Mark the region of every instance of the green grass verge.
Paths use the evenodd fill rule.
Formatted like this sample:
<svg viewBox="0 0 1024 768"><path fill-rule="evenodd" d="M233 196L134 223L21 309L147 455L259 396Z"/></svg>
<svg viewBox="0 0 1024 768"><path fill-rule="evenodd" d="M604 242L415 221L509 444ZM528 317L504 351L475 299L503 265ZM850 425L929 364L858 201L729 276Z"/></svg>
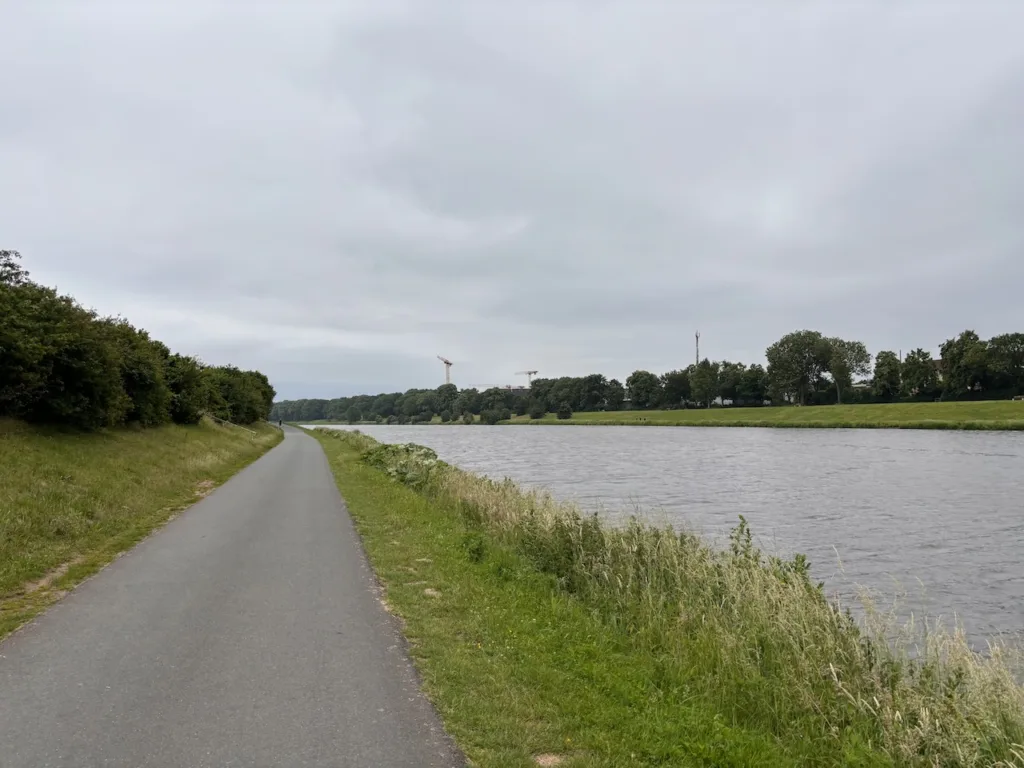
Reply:
<svg viewBox="0 0 1024 768"><path fill-rule="evenodd" d="M1024 401L983 401L979 402L945 402L749 408L727 408L576 413L570 420L558 420L554 414L547 414L542 420L532 420L525 416L512 418L512 424L614 425L760 427L950 429L979 430L1024 430Z"/></svg>
<svg viewBox="0 0 1024 768"><path fill-rule="evenodd" d="M361 434L316 431L385 592L388 608L400 616L427 693L438 708L450 733L476 766L510 768L538 765L541 754L561 758L561 766L758 766L1015 765L1012 751L1024 738L1023 696L1000 654L982 660L955 637L936 635L915 661L870 639L890 630L860 631L807 581L803 564L763 560L740 531L732 552L713 552L696 538L637 526L613 532L546 497L526 494L510 483L493 483L446 466L424 449L383 448Z"/></svg>
<svg viewBox="0 0 1024 768"><path fill-rule="evenodd" d="M282 434L275 426L257 425L254 434L237 427L216 426L208 422L193 427L167 426L144 430L123 429L84 433L34 427L12 421L0 421L0 638L17 628L171 517L206 494L281 440Z"/></svg>

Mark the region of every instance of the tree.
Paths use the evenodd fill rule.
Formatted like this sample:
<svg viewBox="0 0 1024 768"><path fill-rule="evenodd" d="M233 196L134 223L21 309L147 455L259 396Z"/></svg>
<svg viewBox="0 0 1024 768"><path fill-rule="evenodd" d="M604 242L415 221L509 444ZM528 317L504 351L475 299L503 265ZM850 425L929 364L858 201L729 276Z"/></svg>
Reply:
<svg viewBox="0 0 1024 768"><path fill-rule="evenodd" d="M527 413L529 406L529 399L523 395L515 398L513 411L517 416L521 416Z"/></svg>
<svg viewBox="0 0 1024 768"><path fill-rule="evenodd" d="M852 385L853 375L867 375L870 371L871 356L862 342L845 340L834 337L826 340L828 351L827 369L831 376L836 389L838 402L842 404L842 392Z"/></svg>
<svg viewBox="0 0 1024 768"><path fill-rule="evenodd" d="M902 365L896 353L889 351L881 351L876 355L872 389L877 398L892 401L898 397L902 388Z"/></svg>
<svg viewBox="0 0 1024 768"><path fill-rule="evenodd" d="M662 386L662 406L671 409L675 409L684 405L691 395L691 387L689 373L685 370L674 370L663 374L660 378Z"/></svg>
<svg viewBox="0 0 1024 768"><path fill-rule="evenodd" d="M510 389L499 387L490 387L481 394L482 410L496 410L504 408L510 408L513 404L514 396Z"/></svg>
<svg viewBox="0 0 1024 768"><path fill-rule="evenodd" d="M719 363L718 390L718 395L725 400L729 400L734 404L738 401L740 384L742 377L746 370L744 365L739 363L732 363L727 361L723 361Z"/></svg>
<svg viewBox="0 0 1024 768"><path fill-rule="evenodd" d="M469 425L474 424L474 414L468 411L463 414L462 419L464 424Z"/></svg>
<svg viewBox="0 0 1024 768"><path fill-rule="evenodd" d="M538 400L531 400L528 406L528 414L531 420L535 420L542 419L546 413L546 407Z"/></svg>
<svg viewBox="0 0 1024 768"><path fill-rule="evenodd" d="M901 367L902 381L902 394L906 397L932 398L938 389L938 376L935 363L930 353L919 348L910 352L906 357Z"/></svg>
<svg viewBox="0 0 1024 768"><path fill-rule="evenodd" d="M953 399L966 396L975 391L986 389L990 382L989 357L988 345L973 330L966 330L954 339L947 340L940 348L944 378L943 383L943 399Z"/></svg>
<svg viewBox="0 0 1024 768"><path fill-rule="evenodd" d="M495 409L486 409L480 412L480 423L487 425L497 425L501 420L501 414L499 410Z"/></svg>
<svg viewBox="0 0 1024 768"><path fill-rule="evenodd" d="M370 410L374 413L380 415L386 419L395 414L395 405L399 395L398 393L391 393L389 394L383 394L379 395L374 399Z"/></svg>
<svg viewBox="0 0 1024 768"><path fill-rule="evenodd" d="M617 411L622 409L626 394L624 386L616 379L611 379L608 383L606 391L605 408L609 411Z"/></svg>
<svg viewBox="0 0 1024 768"><path fill-rule="evenodd" d="M22 286L29 283L29 273L20 265L21 255L17 250L10 250L0 249L0 284L12 286Z"/></svg>
<svg viewBox="0 0 1024 768"><path fill-rule="evenodd" d="M435 391L435 396L437 408L441 411L447 410L450 411L454 409L459 393L457 386L449 383L439 386Z"/></svg>
<svg viewBox="0 0 1024 768"><path fill-rule="evenodd" d="M347 421L351 424L356 424L362 421L362 415L357 407L353 405L347 409L346 416Z"/></svg>
<svg viewBox="0 0 1024 768"><path fill-rule="evenodd" d="M712 403L719 395L719 377L720 371L719 364L711 362L706 358L691 369L690 380L693 399L698 403L710 407Z"/></svg>
<svg viewBox="0 0 1024 768"><path fill-rule="evenodd" d="M567 420L572 418L573 414L572 409L568 402L564 402L559 405L556 416L560 420Z"/></svg>
<svg viewBox="0 0 1024 768"><path fill-rule="evenodd" d="M768 362L768 376L771 387L782 396L797 400L801 404L805 403L808 392L816 381L827 368L832 351L831 347L818 331L801 330L788 334L767 348L766 355Z"/></svg>
<svg viewBox="0 0 1024 768"><path fill-rule="evenodd" d="M988 344L990 372L992 376L992 387L1013 394L1024 394L1024 333L1010 333L991 338Z"/></svg>
<svg viewBox="0 0 1024 768"><path fill-rule="evenodd" d="M607 395L608 382L603 374L592 374L584 377L579 381L577 405L579 410L586 411L595 411L604 407Z"/></svg>
<svg viewBox="0 0 1024 768"><path fill-rule="evenodd" d="M148 426L155 426L169 421L172 393L165 380L165 365L170 352L163 344L153 341L146 332L135 328L126 321L118 319L102 321L102 325L110 335L111 343L116 347L119 359L122 388L127 399L127 408L124 417L126 421Z"/></svg>
<svg viewBox="0 0 1024 768"><path fill-rule="evenodd" d="M480 413L482 406L482 399L478 390L474 388L462 390L459 394L454 405L454 411L457 413L476 415Z"/></svg>
<svg viewBox="0 0 1024 768"><path fill-rule="evenodd" d="M744 404L750 404L763 405L768 396L768 377L764 368L758 364L752 364L742 373L737 391L737 398Z"/></svg>
<svg viewBox="0 0 1024 768"><path fill-rule="evenodd" d="M441 422L445 424L452 422L452 416L451 412L447 410L443 410L440 415Z"/></svg>
<svg viewBox="0 0 1024 768"><path fill-rule="evenodd" d="M662 394L662 386L660 380L655 374L644 370L636 370L628 377L626 385L633 408L640 409L646 409L655 407L659 404Z"/></svg>
<svg viewBox="0 0 1024 768"><path fill-rule="evenodd" d="M203 413L208 408L209 398L208 382L204 374L202 365L194 358L173 354L167 358L165 369L165 379L171 393L170 410L171 419L178 424L198 424Z"/></svg>

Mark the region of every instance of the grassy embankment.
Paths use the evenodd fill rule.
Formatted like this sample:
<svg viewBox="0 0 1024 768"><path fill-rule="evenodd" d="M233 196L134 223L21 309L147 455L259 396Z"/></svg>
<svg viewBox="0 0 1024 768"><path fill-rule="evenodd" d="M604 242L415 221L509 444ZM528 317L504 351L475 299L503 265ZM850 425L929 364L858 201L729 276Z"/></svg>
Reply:
<svg viewBox="0 0 1024 768"><path fill-rule="evenodd" d="M731 552L714 551L698 538L639 526L611 531L569 506L461 472L435 460L429 450L384 446L360 434L323 430L317 432L385 591L387 606L402 617L414 659L449 731L477 766L727 766L1024 765L1024 693L1010 671L1015 655L998 649L984 659L970 651L962 637L933 634L915 662L906 647L879 640L888 630L881 620L861 626L833 607L807 578L804 564L767 559L754 549L744 528L737 529Z"/></svg>
<svg viewBox="0 0 1024 768"><path fill-rule="evenodd" d="M280 429L266 425L253 426L256 436L244 429L205 422L195 427L169 426L143 430L121 429L87 433L32 427L15 421L0 421L0 639L62 596L68 589L93 573L184 508L198 500L282 439Z"/></svg>
<svg viewBox="0 0 1024 768"><path fill-rule="evenodd" d="M554 413L533 421L526 416L513 418L512 423L678 426L724 426L747 427L955 429L978 430L1024 430L1024 401L983 401L979 402L945 402L749 408L725 408L643 411L595 412L577 413L569 420L558 421Z"/></svg>

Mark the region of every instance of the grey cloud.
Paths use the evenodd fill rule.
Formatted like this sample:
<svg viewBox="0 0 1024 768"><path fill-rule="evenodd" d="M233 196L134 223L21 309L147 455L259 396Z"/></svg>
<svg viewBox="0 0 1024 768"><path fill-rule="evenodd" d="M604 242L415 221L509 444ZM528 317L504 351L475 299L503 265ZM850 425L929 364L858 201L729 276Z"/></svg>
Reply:
<svg viewBox="0 0 1024 768"><path fill-rule="evenodd" d="M809 327L862 339L873 349L935 345L968 325L986 335L1020 328L1015 285L1024 282L1019 210L1024 194L1024 57L1017 42L1024 9L1013 3L720 4L565 0L528 4L447 1L248 4L223 2L44 4L0 1L0 24L15 32L0 53L0 227L4 246L22 249L34 274L105 312L121 312L180 350L264 369L287 398L434 385L442 375L437 352L457 359L456 381L475 386L510 383L516 370L534 366L551 375L602 371L619 378L640 366L663 370L690 362L694 327L711 357L758 361L768 343L791 329Z"/></svg>

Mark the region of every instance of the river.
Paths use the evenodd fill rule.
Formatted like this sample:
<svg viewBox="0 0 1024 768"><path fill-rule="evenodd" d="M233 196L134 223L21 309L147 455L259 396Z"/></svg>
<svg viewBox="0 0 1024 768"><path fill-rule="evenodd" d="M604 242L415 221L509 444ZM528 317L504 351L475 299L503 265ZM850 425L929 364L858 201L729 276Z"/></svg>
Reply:
<svg viewBox="0 0 1024 768"><path fill-rule="evenodd" d="M433 448L441 458L462 468L496 478L509 477L524 485L545 488L617 523L632 514L723 540L742 513L748 520L761 549L784 555L802 551L810 558L814 575L832 591L850 595L858 585L872 590L886 603L903 594L901 611L948 619L956 615L975 642L998 634L1024 633L1024 433L951 431L560 426L361 426L362 431L384 442L415 442Z"/></svg>

